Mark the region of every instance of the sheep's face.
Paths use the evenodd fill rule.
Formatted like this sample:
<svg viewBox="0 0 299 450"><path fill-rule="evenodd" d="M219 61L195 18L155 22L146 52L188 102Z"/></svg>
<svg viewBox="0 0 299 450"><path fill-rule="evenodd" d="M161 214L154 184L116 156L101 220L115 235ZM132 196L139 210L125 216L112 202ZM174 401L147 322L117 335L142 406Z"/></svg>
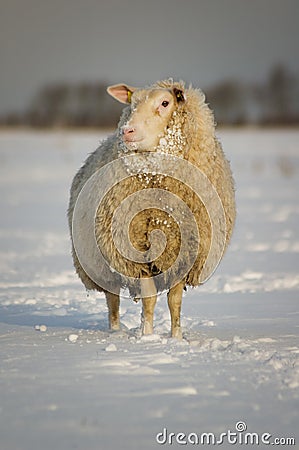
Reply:
<svg viewBox="0 0 299 450"><path fill-rule="evenodd" d="M107 89L109 93L123 103L130 103L131 107L131 113L126 123L122 126L121 133L122 140L128 150L143 151L154 151L158 145L160 140L165 134L170 120L180 101L184 100L182 91L161 88L155 89L135 90L124 85L116 85Z"/></svg>

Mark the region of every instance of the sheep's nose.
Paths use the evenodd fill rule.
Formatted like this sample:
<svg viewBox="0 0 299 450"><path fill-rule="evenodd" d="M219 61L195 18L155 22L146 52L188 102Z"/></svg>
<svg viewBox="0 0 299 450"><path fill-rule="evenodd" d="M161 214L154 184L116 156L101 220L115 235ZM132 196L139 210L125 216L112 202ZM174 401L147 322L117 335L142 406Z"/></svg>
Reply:
<svg viewBox="0 0 299 450"><path fill-rule="evenodd" d="M135 128L129 126L125 126L124 128L123 126L122 132L124 136L128 136L133 134L135 132Z"/></svg>

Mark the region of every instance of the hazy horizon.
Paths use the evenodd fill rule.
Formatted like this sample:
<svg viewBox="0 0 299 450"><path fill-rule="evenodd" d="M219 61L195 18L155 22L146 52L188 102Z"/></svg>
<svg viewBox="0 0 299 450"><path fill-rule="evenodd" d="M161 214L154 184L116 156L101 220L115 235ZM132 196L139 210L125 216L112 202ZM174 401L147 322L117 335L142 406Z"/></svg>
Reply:
<svg viewBox="0 0 299 450"><path fill-rule="evenodd" d="M299 29L298 25L299 2L295 0L253 0L249 3L236 0L187 0L183 3L166 0L146 2L134 0L112 0L101 2L94 0L53 0L49 2L29 0L19 5L19 0L1 1L0 31L1 79L0 88L0 113L22 110L27 107L35 93L44 85L59 82L104 81L114 83L122 81L140 86L169 76L191 82L198 87L205 88L223 80L232 79L247 82L264 82L274 64L282 64L295 74L299 74Z"/></svg>

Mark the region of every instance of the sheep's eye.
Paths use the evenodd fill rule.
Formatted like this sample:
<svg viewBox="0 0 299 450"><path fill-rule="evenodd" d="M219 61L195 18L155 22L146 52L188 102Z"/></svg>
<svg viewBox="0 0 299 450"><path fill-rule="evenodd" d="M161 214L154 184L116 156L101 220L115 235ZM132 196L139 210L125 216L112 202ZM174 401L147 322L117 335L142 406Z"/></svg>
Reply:
<svg viewBox="0 0 299 450"><path fill-rule="evenodd" d="M163 108L164 107L167 107L169 105L169 101L164 100L162 103Z"/></svg>

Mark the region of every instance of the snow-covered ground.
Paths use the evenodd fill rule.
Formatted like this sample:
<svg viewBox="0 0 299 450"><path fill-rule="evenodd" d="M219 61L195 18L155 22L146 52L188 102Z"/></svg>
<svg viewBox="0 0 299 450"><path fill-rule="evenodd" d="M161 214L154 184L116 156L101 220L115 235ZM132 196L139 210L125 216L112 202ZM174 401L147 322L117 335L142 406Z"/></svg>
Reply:
<svg viewBox="0 0 299 450"><path fill-rule="evenodd" d="M296 438L296 445L282 445L288 448L299 448L299 338L299 130L258 131L254 130L220 130L219 135L233 168L237 189L238 221L230 249L214 275L204 286L187 292L183 306L183 342L169 339L169 318L165 297L159 300L156 311L154 336L141 338L137 330L140 319L140 305L124 299L121 310L122 332L110 334L107 330L107 314L104 300L93 293L88 295L73 272L66 218L69 187L74 174L89 152L95 149L104 134L72 132L37 133L1 131L0 136L0 353L0 450L79 450L142 449L192 447L197 438L205 443L214 437L201 434L212 432L222 449L243 447L246 432L256 433L262 447L268 443L276 443L275 438ZM238 434L221 437L230 430Z"/></svg>

